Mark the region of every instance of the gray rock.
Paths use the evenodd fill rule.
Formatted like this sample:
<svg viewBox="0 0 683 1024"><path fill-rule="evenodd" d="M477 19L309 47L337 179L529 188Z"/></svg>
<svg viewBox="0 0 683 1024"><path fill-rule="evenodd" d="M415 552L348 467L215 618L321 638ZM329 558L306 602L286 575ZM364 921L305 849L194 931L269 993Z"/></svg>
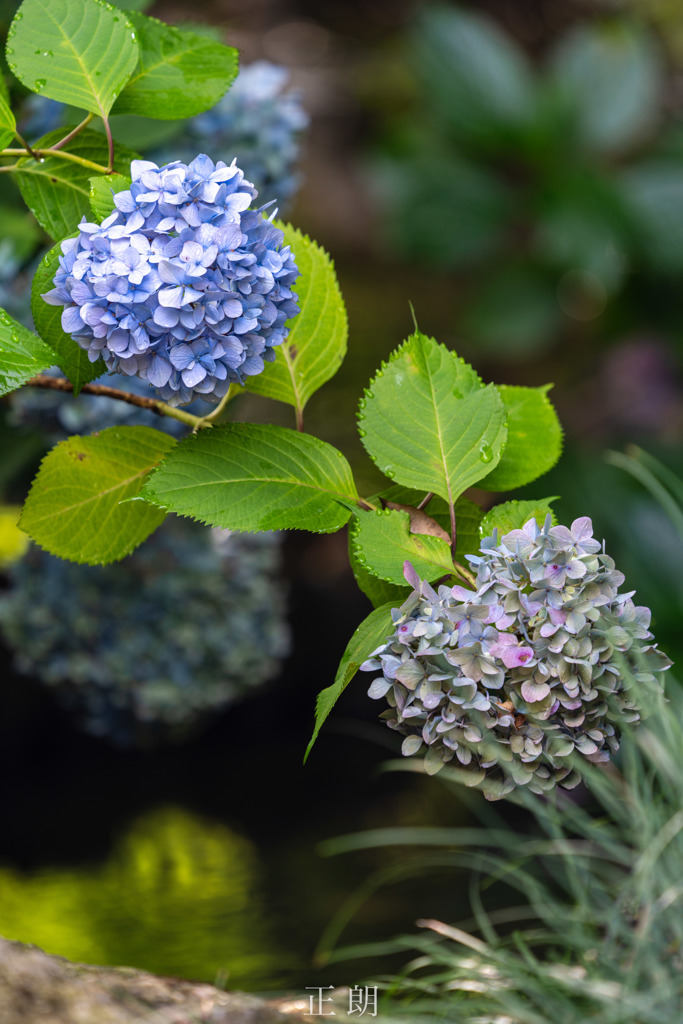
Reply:
<svg viewBox="0 0 683 1024"><path fill-rule="evenodd" d="M135 969L92 966L74 963L60 957L49 955L36 947L0 939L0 1019L3 1024L297 1024L309 1018L300 1015L293 1001L282 1000L282 1012L278 1004L245 994L222 991L210 985L181 979L160 977Z"/></svg>

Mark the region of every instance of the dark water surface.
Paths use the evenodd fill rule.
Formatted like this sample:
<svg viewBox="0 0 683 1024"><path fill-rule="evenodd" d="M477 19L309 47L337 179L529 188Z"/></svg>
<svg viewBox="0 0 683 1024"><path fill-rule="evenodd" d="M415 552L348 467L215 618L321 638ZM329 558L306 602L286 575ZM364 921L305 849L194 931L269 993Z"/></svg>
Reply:
<svg viewBox="0 0 683 1024"><path fill-rule="evenodd" d="M406 959L316 965L313 952L327 924L366 877L406 855L388 850L324 858L317 848L322 839L385 825L455 824L465 813L437 782L413 775L376 772L378 766L396 753L395 737L375 721L380 708L364 696L369 678L361 676L346 693L305 768L301 759L310 733L315 693L330 684L347 639L368 609L345 568L344 537L290 537L286 546L294 652L280 677L252 698L218 718L204 735L185 745L143 752L117 750L80 732L40 684L3 671L1 690L0 758L3 786L0 850L0 934L36 944L53 953L88 962L127 965L254 990L298 989L317 984L355 984L374 970L398 966ZM466 912L463 889L448 876L431 874L381 888L354 918L341 943L366 942L411 930L417 916L457 917Z"/></svg>

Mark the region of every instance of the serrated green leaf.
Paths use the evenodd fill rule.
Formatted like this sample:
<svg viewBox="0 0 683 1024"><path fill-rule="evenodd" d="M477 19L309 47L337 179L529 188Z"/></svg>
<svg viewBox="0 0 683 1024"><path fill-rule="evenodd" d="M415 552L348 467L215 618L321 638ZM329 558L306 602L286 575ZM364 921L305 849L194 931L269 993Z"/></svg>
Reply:
<svg viewBox="0 0 683 1024"><path fill-rule="evenodd" d="M4 310L0 309L0 395L6 394L19 388L34 376L52 365L54 361L54 353L38 336L11 317Z"/></svg>
<svg viewBox="0 0 683 1024"><path fill-rule="evenodd" d="M153 5L154 0L113 0L115 6L123 10L127 13L134 11L144 12Z"/></svg>
<svg viewBox="0 0 683 1024"><path fill-rule="evenodd" d="M129 11L127 15L134 25L139 48L139 62L113 108L116 114L134 114L162 119L174 119L194 116L212 107L226 92L238 74L238 50L199 34L184 29L180 30L139 12Z"/></svg>
<svg viewBox="0 0 683 1024"><path fill-rule="evenodd" d="M276 529L301 529L313 532L335 532L347 522L358 496L349 465L340 451L315 437L282 427L266 424L232 423L192 435L180 443L152 476L143 490L143 497L155 504L214 526L246 531L264 531Z"/></svg>
<svg viewBox="0 0 683 1024"><path fill-rule="evenodd" d="M20 159L14 174L22 196L40 224L54 240L61 239L73 233L83 216L91 217L90 194L90 180L95 172L91 169L63 158L47 156L40 162L29 157ZM84 130L69 144L68 152L106 167L108 159L108 149L105 137L97 132ZM138 155L117 144L115 151L115 170L126 175L130 170L130 162ZM35 148L48 148L63 137L70 129L66 127L51 132L35 143Z"/></svg>
<svg viewBox="0 0 683 1024"><path fill-rule="evenodd" d="M7 88L4 79L0 75L0 150L4 149L13 138L15 133L16 123L14 115L11 108Z"/></svg>
<svg viewBox="0 0 683 1024"><path fill-rule="evenodd" d="M349 531L349 562L356 582L359 588L371 602L374 608L392 601L397 608L405 601L411 592L411 588L407 584L400 586L380 579L368 571L366 567L358 561L358 557L353 542L351 531Z"/></svg>
<svg viewBox="0 0 683 1024"><path fill-rule="evenodd" d="M315 727L304 757L305 762L319 734L321 728L339 698L362 664L393 630L391 611L396 605L390 602L373 610L360 625L354 633L346 648L337 671L334 683L319 693L316 701L315 720Z"/></svg>
<svg viewBox="0 0 683 1024"><path fill-rule="evenodd" d="M375 377L360 404L359 427L364 446L382 472L406 486L436 493L450 503L498 464L506 437L505 410L497 391L491 384L483 388L475 372L468 364L434 340L416 332L400 347Z"/></svg>
<svg viewBox="0 0 683 1024"><path fill-rule="evenodd" d="M44 459L27 498L20 521L21 528L45 550L60 557L81 563L104 564L122 559L147 538L165 518L164 512L142 501L127 501L138 496L146 477L176 442L168 436L150 427L110 427L90 437L71 437L55 446Z"/></svg>
<svg viewBox="0 0 683 1024"><path fill-rule="evenodd" d="M558 461L562 448L562 429L555 410L547 396L551 385L535 388L519 386L497 385L497 390L504 404L507 416L507 442L497 467L482 480L476 482L479 488L489 491L504 491L523 486L550 470Z"/></svg>
<svg viewBox="0 0 683 1024"><path fill-rule="evenodd" d="M44 301L42 294L46 293L54 287L54 278L62 251L60 241L45 256L37 268L33 279L31 293L31 308L35 327L41 337L53 351L52 362L57 364L74 386L74 395L78 395L83 385L106 373L106 367L101 358L92 363L89 359L87 352L79 346L73 338L62 330L61 317L64 307L51 305Z"/></svg>
<svg viewBox="0 0 683 1024"><path fill-rule="evenodd" d="M354 577L359 587L375 607L392 599L398 607L412 591L408 585L400 586L382 580L367 570L366 566L359 563L352 541L351 531L349 531L349 558ZM480 543L479 525L483 515L482 508L465 497L459 497L455 504L457 540L456 560L462 563L466 555L477 553ZM410 505L417 507L424 497L424 493L398 485L394 485L369 498L371 504L379 506L384 501ZM424 510L446 531L450 532L450 515L447 503L438 496L433 496Z"/></svg>
<svg viewBox="0 0 683 1024"><path fill-rule="evenodd" d="M24 0L9 29L6 52L9 67L27 88L44 96L106 117L137 64L138 53L133 26L125 14L101 0Z"/></svg>
<svg viewBox="0 0 683 1024"><path fill-rule="evenodd" d="M356 558L371 573L381 579L401 586L405 581L403 567L405 560L410 561L421 578L431 581L445 575L455 573L448 543L439 538L421 534L410 534L410 517L407 512L386 509L376 512L358 511L350 531Z"/></svg>
<svg viewBox="0 0 683 1024"><path fill-rule="evenodd" d="M313 393L335 374L345 356L348 330L346 311L332 262L325 250L289 224L277 224L285 233L284 244L291 246L294 257L301 274L295 285L301 311L291 322L290 332L284 343L276 348L275 363L267 364L263 373L247 379L246 389L262 396L284 402L302 410Z"/></svg>
<svg viewBox="0 0 683 1024"><path fill-rule="evenodd" d="M98 223L114 212L115 208L112 195L119 192L129 190L131 185L131 177L117 172L113 174L96 176L89 179L90 189L90 206Z"/></svg>
<svg viewBox="0 0 683 1024"><path fill-rule="evenodd" d="M553 524L557 523L556 518L550 504L559 499L555 496L544 499L506 502L496 506L485 515L480 524L480 534L482 538L491 536L494 529L498 529L499 538L512 530L521 529L531 518L535 518L541 527L549 513L552 517Z"/></svg>

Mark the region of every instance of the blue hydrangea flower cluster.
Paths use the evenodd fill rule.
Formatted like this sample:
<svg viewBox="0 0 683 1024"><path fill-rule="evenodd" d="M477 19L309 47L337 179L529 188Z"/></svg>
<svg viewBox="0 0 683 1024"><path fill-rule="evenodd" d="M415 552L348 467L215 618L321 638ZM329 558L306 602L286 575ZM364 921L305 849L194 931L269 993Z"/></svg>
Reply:
<svg viewBox="0 0 683 1024"><path fill-rule="evenodd" d="M169 405L185 405L198 395L213 403L222 399L231 384L261 372L289 332L285 322L299 311L292 287L299 273L289 247L283 245L283 233L259 210L249 209L258 194L234 162L230 166L201 154L188 165L178 161L159 167L151 161L134 161L131 165L132 187L113 196L115 211L99 225L82 221L77 237L64 241L54 288L42 297L51 304L64 306L61 325L87 352L93 362L101 355L109 370L146 379Z"/></svg>
<svg viewBox="0 0 683 1024"><path fill-rule="evenodd" d="M276 200L281 208L292 198L300 183L296 170L300 154L300 136L309 125L309 117L302 105L299 91L287 88L289 73L286 68L262 60L243 67L231 88L213 108L194 117L186 123L182 136L173 142L176 153L183 153L183 146L191 154L210 143L213 153L228 152L235 155L239 165L258 190L261 201Z"/></svg>
<svg viewBox="0 0 683 1024"><path fill-rule="evenodd" d="M479 555L467 557L476 572L476 592L459 586L434 589L411 571L406 574L415 591L393 615L395 632L360 668L383 673L370 685L369 696L388 699L387 724L405 735L403 755L423 753L426 772L433 774L451 762L463 772L468 785L481 785L488 797L500 797L521 784L540 794L559 784L569 789L581 779L576 769L576 752L594 763L605 762L618 747L619 726L639 721L638 701L632 683L654 683L652 672L668 668L671 662L651 642L649 609L633 606L632 593L617 592L625 579L593 535L590 518L575 519L570 528L552 525L549 516L541 529L535 519L499 539L496 533L483 541Z"/></svg>

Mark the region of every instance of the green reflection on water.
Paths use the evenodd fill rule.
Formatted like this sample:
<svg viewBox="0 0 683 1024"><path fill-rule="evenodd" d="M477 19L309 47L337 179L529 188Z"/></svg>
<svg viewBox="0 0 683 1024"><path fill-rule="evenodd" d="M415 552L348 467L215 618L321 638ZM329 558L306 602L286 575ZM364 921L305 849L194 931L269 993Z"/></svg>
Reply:
<svg viewBox="0 0 683 1024"><path fill-rule="evenodd" d="M135 821L102 865L67 868L47 868L28 874L5 867L0 868L0 935L38 945L46 951L79 961L101 964L122 964L160 973L211 981L226 975L230 988L276 988L292 958L278 949L266 917L257 850L248 840L221 824L208 821L175 807L159 808Z"/></svg>

